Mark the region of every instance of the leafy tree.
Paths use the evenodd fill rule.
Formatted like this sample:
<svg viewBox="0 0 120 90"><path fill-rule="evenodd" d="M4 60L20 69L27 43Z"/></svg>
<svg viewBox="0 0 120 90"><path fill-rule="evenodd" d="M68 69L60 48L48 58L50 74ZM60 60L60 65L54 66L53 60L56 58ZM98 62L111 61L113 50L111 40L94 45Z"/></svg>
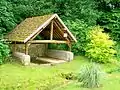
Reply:
<svg viewBox="0 0 120 90"><path fill-rule="evenodd" d="M77 40L77 43L74 43L72 46L72 51L77 55L86 53L85 52L85 47L89 40L89 37L88 39L87 35L89 31L90 30L88 25L83 21L81 21L77 19L76 21L69 20L68 19L66 23L71 31L75 36Z"/></svg>
<svg viewBox="0 0 120 90"><path fill-rule="evenodd" d="M29 17L41 15L48 14L53 12L53 6L51 1L45 0L1 0L0 3L0 17L1 15L0 20L0 32L2 33L6 33L10 31L18 24L26 18Z"/></svg>
<svg viewBox="0 0 120 90"><path fill-rule="evenodd" d="M95 0L97 5L98 10L101 11L105 12L110 11L112 10L120 7L120 0Z"/></svg>
<svg viewBox="0 0 120 90"><path fill-rule="evenodd" d="M95 25L96 23L96 21L99 17L101 13L97 11L99 10L96 9L96 2L93 0L53 0L53 4L54 4L56 8L55 11L57 13L62 17L64 21L69 20L73 20L73 21L77 19L81 20L88 24L89 25Z"/></svg>
<svg viewBox="0 0 120 90"><path fill-rule="evenodd" d="M116 9L118 10L113 10L110 12L102 14L104 15L102 16L101 17L98 21L99 24L104 27L106 32L110 34L114 40L119 41L120 41L120 9Z"/></svg>
<svg viewBox="0 0 120 90"><path fill-rule="evenodd" d="M12 11L12 5L8 2L5 0L1 0L0 3L0 33L3 33L4 35L4 33L9 31L13 29L16 24L14 19L14 15Z"/></svg>

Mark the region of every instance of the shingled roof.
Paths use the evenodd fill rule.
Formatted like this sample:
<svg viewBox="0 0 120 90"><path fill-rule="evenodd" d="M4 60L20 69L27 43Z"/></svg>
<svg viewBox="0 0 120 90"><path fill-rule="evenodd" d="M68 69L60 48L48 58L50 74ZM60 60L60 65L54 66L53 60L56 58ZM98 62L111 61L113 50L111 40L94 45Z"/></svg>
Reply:
<svg viewBox="0 0 120 90"><path fill-rule="evenodd" d="M9 32L5 37L6 40L7 38L7 41L16 42L21 42L26 43L28 41L37 33L42 29L44 30L45 27L49 25L50 22L54 19L56 19L62 27L63 28L66 30L69 36L69 40L71 41L75 41L76 42L77 40L75 38L65 25L62 21L57 14L51 14L53 15L49 15L39 16L35 17L27 18L22 22L18 25L16 27L13 31Z"/></svg>

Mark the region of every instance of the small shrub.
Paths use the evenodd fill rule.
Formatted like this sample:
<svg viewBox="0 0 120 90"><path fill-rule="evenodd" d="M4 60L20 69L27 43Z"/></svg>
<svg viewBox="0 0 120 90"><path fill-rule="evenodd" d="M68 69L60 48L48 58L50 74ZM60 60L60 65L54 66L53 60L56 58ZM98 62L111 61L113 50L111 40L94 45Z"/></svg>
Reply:
<svg viewBox="0 0 120 90"><path fill-rule="evenodd" d="M72 72L68 73L61 73L61 76L64 78L68 80L75 80L77 77L77 75Z"/></svg>
<svg viewBox="0 0 120 90"><path fill-rule="evenodd" d="M110 39L109 35L105 33L103 33L103 29L98 26L95 27L91 30L89 34L90 40L91 41L87 44L86 49L86 56L92 60L96 62L105 63L110 62L111 58L112 59L116 52L114 48L115 43L111 40Z"/></svg>
<svg viewBox="0 0 120 90"><path fill-rule="evenodd" d="M10 50L7 44L4 44L6 43L2 40L0 40L0 64L2 64L7 60L5 59L9 56Z"/></svg>
<svg viewBox="0 0 120 90"><path fill-rule="evenodd" d="M102 77L101 78L102 74L101 76L102 73L100 67L95 64L91 63L93 64L89 64L82 67L78 76L78 81L82 83L82 86L88 88L92 88L99 87L100 86Z"/></svg>

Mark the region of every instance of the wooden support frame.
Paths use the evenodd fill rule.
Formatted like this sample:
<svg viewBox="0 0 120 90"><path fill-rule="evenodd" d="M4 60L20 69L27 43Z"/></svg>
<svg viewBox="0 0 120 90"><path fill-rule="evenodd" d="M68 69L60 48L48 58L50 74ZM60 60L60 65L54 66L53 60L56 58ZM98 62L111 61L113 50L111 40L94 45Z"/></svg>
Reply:
<svg viewBox="0 0 120 90"><path fill-rule="evenodd" d="M50 40L53 40L53 21L51 21L51 25L50 34Z"/></svg>
<svg viewBox="0 0 120 90"><path fill-rule="evenodd" d="M43 29L40 30L29 40L33 40L38 34L39 36L40 31L41 33Z"/></svg>
<svg viewBox="0 0 120 90"><path fill-rule="evenodd" d="M54 23L57 27L61 33L63 35L64 35L64 31L63 33L60 28L54 20ZM69 40L66 36L65 38L67 41L68 46L69 46L71 52L71 45Z"/></svg>
<svg viewBox="0 0 120 90"><path fill-rule="evenodd" d="M64 40L65 39L62 34L60 30L57 30L58 27L54 24L55 30L53 31L55 35L54 36L56 35L58 39L60 39Z"/></svg>
<svg viewBox="0 0 120 90"><path fill-rule="evenodd" d="M69 51L73 50L72 49L71 47L72 47L70 42L69 44L68 42Z"/></svg>
<svg viewBox="0 0 120 90"><path fill-rule="evenodd" d="M25 43L25 54L28 55L28 48L29 44L27 43Z"/></svg>
<svg viewBox="0 0 120 90"><path fill-rule="evenodd" d="M16 51L16 42L14 42L14 48L13 53L17 52Z"/></svg>
<svg viewBox="0 0 120 90"><path fill-rule="evenodd" d="M54 23L59 30L62 35L64 36L64 32L62 32L60 28L54 20ZM68 41L70 40L68 38L64 38Z"/></svg>
<svg viewBox="0 0 120 90"><path fill-rule="evenodd" d="M40 26L37 30L24 40L24 43L28 42L33 36L34 38L34 35L38 32L40 32L38 31L42 29L43 30L51 21L56 15L55 13L53 16L48 19L45 23Z"/></svg>
<svg viewBox="0 0 120 90"><path fill-rule="evenodd" d="M68 33L73 39L76 43L77 42L76 38L75 38L66 26L63 22L56 13L56 19L58 19L58 21L62 24L65 29L66 27L66 29Z"/></svg>
<svg viewBox="0 0 120 90"><path fill-rule="evenodd" d="M66 41L54 40L34 40L33 41L29 41L29 43L34 44L35 44L48 43L59 43L57 44L63 43L67 43L65 44L69 43Z"/></svg>

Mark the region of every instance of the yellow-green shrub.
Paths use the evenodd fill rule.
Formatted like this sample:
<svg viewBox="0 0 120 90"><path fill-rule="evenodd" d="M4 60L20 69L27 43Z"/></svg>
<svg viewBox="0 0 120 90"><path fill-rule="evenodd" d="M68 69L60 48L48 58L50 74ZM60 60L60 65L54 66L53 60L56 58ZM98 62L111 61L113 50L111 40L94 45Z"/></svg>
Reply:
<svg viewBox="0 0 120 90"><path fill-rule="evenodd" d="M97 26L93 27L88 36L90 37L90 42L87 44L86 49L86 56L89 56L87 57L94 61L99 62L105 63L110 61L109 60L113 58L113 57L116 52L114 49L114 44L116 43L112 41L114 40L111 40L108 34L102 32L105 31L101 28L99 27L101 26Z"/></svg>

